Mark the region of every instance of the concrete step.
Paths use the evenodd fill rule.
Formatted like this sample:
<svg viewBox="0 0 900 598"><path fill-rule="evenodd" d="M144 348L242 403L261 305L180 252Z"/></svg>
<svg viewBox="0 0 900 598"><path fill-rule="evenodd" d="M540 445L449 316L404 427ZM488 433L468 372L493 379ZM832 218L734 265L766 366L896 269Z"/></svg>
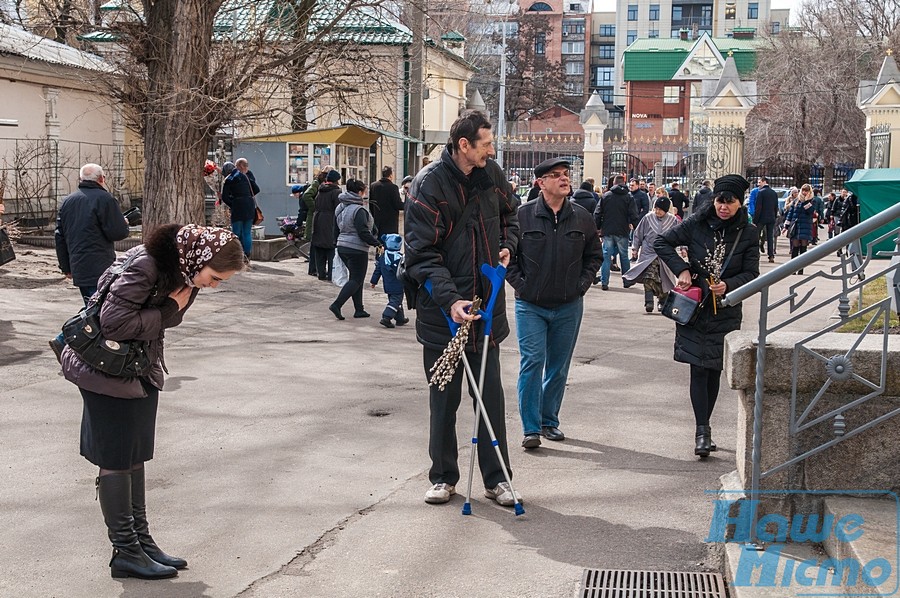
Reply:
<svg viewBox="0 0 900 598"><path fill-rule="evenodd" d="M830 526L822 544L799 543L767 544L763 552L743 543L731 542L725 544L724 572L732 598L791 598L803 596L896 596L900 587L897 574L900 567L897 500L829 496L823 500L823 520ZM823 523L817 523L818 530Z"/></svg>
<svg viewBox="0 0 900 598"><path fill-rule="evenodd" d="M900 588L900 512L897 499L875 498L860 498L845 496L829 496L824 500L823 511L825 516L832 516L835 522L847 521L848 536L830 534L823 544L831 559L857 564L872 577L868 579L861 573L855 583L845 588L846 595L863 594L871 596L895 596ZM872 585L866 581L883 581Z"/></svg>

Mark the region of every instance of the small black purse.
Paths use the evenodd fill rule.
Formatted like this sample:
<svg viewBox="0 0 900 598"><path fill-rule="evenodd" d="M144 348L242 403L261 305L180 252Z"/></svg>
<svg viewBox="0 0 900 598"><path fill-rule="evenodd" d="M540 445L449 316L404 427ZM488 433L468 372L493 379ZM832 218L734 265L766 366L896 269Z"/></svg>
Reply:
<svg viewBox="0 0 900 598"><path fill-rule="evenodd" d="M701 297L702 290L698 287L694 286L684 291L674 287L668 294L661 310L662 315L682 325L689 325L693 323L699 314L704 301Z"/></svg>
<svg viewBox="0 0 900 598"><path fill-rule="evenodd" d="M113 341L102 336L100 325L100 314L102 306L112 284L131 264L140 253L135 253L122 264L111 269L111 275L97 293L89 305L63 324L62 329L66 344L90 367L111 376L129 378L149 375L152 365L148 353L148 342L135 340L125 341Z"/></svg>

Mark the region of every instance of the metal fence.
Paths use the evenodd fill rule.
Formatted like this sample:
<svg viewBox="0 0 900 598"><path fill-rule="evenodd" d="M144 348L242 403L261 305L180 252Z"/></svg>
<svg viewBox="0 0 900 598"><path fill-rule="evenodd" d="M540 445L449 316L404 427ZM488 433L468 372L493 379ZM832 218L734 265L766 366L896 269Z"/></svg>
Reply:
<svg viewBox="0 0 900 598"><path fill-rule="evenodd" d="M60 200L77 188L80 166L89 162L102 165L110 192L125 206L143 195L144 167L142 147L137 145L119 145L48 139L0 139L0 183L3 187L3 197L7 210L6 218L20 218L23 226L39 228L53 222Z"/></svg>

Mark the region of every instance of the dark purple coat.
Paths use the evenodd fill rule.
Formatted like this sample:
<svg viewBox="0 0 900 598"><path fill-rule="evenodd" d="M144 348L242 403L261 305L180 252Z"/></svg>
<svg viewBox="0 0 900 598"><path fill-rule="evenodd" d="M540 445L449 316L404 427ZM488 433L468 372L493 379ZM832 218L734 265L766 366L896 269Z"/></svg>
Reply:
<svg viewBox="0 0 900 598"><path fill-rule="evenodd" d="M163 352L164 330L181 324L184 313L194 301L198 291L195 287L185 310L176 311L166 319L163 315L173 310L164 308L167 301L174 303L168 296L170 283L178 275L178 257L173 238L171 245L158 248L147 248L143 245L133 248L117 260L115 264L120 264L132 254L140 254L112 285L101 310L101 331L105 338L116 341L135 340L148 340L148 354L153 366L147 379L155 388L162 389L164 380L164 363ZM84 390L117 398L141 398L146 396L139 378L123 378L109 376L89 366L67 345L60 356L64 377ZM102 287L111 274L108 268L100 277L97 287Z"/></svg>

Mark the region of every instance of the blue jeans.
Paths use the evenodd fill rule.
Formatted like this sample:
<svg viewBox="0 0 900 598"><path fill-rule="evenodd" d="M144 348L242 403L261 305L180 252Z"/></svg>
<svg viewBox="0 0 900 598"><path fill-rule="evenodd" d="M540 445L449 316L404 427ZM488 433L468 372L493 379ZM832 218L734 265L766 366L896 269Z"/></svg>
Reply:
<svg viewBox="0 0 900 598"><path fill-rule="evenodd" d="M91 286L80 286L78 287L82 297L85 307L87 306L89 300L92 296L97 290L96 284ZM61 330L56 339L60 344L65 345L65 338Z"/></svg>
<svg viewBox="0 0 900 598"><path fill-rule="evenodd" d="M623 274L629 270L630 264L628 249L629 242L627 235L623 236L609 235L603 237L602 241L603 255L604 259L601 268L601 285L609 285L611 259L614 254L618 254L620 261L620 267Z"/></svg>
<svg viewBox="0 0 900 598"><path fill-rule="evenodd" d="M559 427L558 416L564 394L567 377L583 314L583 297L577 300L554 308L544 308L519 299L515 300L515 312L520 355L520 371L517 385L520 414L525 435L540 433L542 426Z"/></svg>
<svg viewBox="0 0 900 598"><path fill-rule="evenodd" d="M246 220L244 221L232 221L232 231L239 239L242 245L245 254L249 259L252 249L252 230L253 220Z"/></svg>

